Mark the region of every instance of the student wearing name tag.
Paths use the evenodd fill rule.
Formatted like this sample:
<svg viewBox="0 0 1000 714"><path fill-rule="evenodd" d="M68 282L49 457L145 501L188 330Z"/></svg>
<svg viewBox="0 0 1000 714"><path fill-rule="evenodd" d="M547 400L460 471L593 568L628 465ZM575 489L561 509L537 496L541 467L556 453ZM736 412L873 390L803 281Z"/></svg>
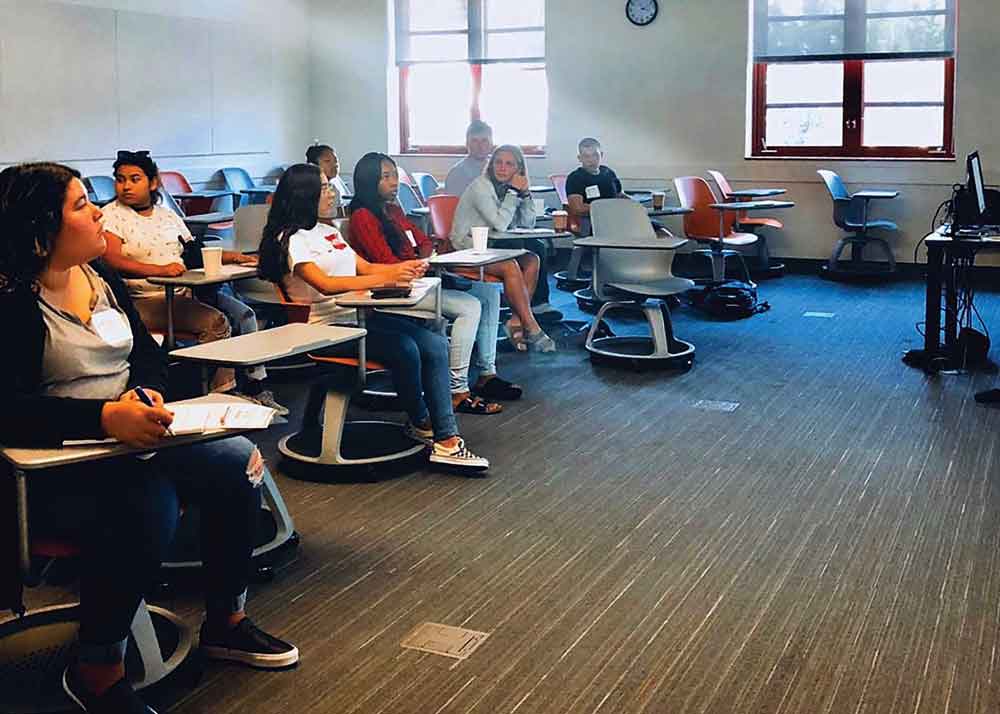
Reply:
<svg viewBox="0 0 1000 714"><path fill-rule="evenodd" d="M19 447L58 448L67 440L113 438L134 447L156 450L147 460L123 457L39 471L31 478L29 512L32 534L74 538L81 545L79 639L76 659L63 674L63 688L81 711L150 714L124 675L124 655L133 617L143 595L153 583L177 529L180 501L198 506L201 514L206 610L199 643L205 656L267 668L287 667L298 661L298 649L256 627L244 611L260 506L259 481L265 469L255 445L244 437L160 449L174 416L162 406L167 374L165 356L147 331L120 276L100 259L106 249L101 210L89 202L78 171L58 164L38 163L7 167L0 174L0 305L17 348L5 351L0 386L8 407L0 411L0 444ZM0 553L15 554L13 528L4 528ZM3 522L14 523L12 498ZM17 562L5 563L5 572L17 572ZM141 402L140 387L151 404Z"/></svg>
<svg viewBox="0 0 1000 714"><path fill-rule="evenodd" d="M597 139L588 137L581 140L578 145L578 159L580 166L568 175L566 183L567 202L570 214L578 218L580 227L579 234L585 236L591 235L590 212L590 204L595 200L603 198L627 198L622 189L622 184L613 170L602 164L604 156L601 145Z"/></svg>
<svg viewBox="0 0 1000 714"><path fill-rule="evenodd" d="M149 277L179 276L189 268L202 268L200 248L180 216L161 204L158 167L147 151L119 151L113 166L117 198L104 208L105 226L108 247L105 260L125 277L137 309L149 329L163 333L167 326L167 309L164 287L147 282ZM258 331L257 319L252 309L238 299L229 285L207 289L204 294L194 295L187 289L175 290L173 313L175 330L194 334L200 344ZM275 409L279 415L287 415L288 409L275 401L273 393L266 387L267 372L262 365L237 372L229 368L216 369L211 384L211 391L225 392L238 387L237 395ZM256 257L232 251L223 251L223 264L256 265Z"/></svg>
<svg viewBox="0 0 1000 714"><path fill-rule="evenodd" d="M453 408L458 412L474 414L496 414L503 406L490 399L518 399L522 391L520 387L498 377L496 367L496 339L499 323L500 295L496 284L462 279L448 281L445 275L441 309L443 315L453 322L449 347L450 384ZM399 181L395 162L385 154L371 152L360 159L353 173L356 192L351 204L350 243L359 254L371 263L396 264L410 260L429 257L433 249L432 240L408 219L396 201ZM479 377L470 390L469 376L471 365Z"/></svg>

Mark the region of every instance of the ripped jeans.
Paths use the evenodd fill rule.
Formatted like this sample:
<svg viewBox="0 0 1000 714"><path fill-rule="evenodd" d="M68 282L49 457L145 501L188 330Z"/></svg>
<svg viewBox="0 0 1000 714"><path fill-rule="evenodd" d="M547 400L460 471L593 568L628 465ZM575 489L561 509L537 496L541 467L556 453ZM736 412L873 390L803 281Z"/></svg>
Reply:
<svg viewBox="0 0 1000 714"><path fill-rule="evenodd" d="M41 536L69 537L81 545L80 616L80 658L83 662L112 664L122 660L135 609L152 583L175 535L181 505L200 508L201 545L207 614L214 622L244 608L261 502L259 483L267 467L250 468L256 461L254 444L242 436L165 449L144 461L128 456L32 473L28 485L31 532Z"/></svg>

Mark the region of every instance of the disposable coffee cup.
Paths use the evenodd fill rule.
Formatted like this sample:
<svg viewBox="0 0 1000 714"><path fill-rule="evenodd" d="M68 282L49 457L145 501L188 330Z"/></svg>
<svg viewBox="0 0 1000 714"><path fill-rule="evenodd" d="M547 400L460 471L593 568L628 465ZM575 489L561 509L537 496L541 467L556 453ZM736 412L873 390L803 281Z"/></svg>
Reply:
<svg viewBox="0 0 1000 714"><path fill-rule="evenodd" d="M545 212L545 199L533 199L534 210L536 215L539 216L543 215Z"/></svg>
<svg viewBox="0 0 1000 714"><path fill-rule="evenodd" d="M471 227L471 233L473 245L473 250L477 252L482 253L487 251L489 227Z"/></svg>
<svg viewBox="0 0 1000 714"><path fill-rule="evenodd" d="M223 251L221 247L205 247L201 249L205 276L207 277L213 277L221 274L222 266L222 257Z"/></svg>
<svg viewBox="0 0 1000 714"><path fill-rule="evenodd" d="M553 228L558 231L565 231L568 225L568 213L563 210L557 210L552 212L553 222Z"/></svg>
<svg viewBox="0 0 1000 714"><path fill-rule="evenodd" d="M652 191L652 202L653 208L658 210L663 208L665 203L665 193L661 191Z"/></svg>

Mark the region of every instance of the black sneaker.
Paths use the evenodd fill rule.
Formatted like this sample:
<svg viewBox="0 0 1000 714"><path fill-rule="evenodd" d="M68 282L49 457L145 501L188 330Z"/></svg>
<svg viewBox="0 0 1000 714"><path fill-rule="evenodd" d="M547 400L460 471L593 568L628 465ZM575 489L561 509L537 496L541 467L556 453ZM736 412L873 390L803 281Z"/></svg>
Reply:
<svg viewBox="0 0 1000 714"><path fill-rule="evenodd" d="M68 667L63 674L62 681L63 689L67 694L82 710L91 714L157 714L154 710L146 705L134 691L131 685L126 679L122 679L117 682L101 696L95 695L86 690L72 667Z"/></svg>
<svg viewBox="0 0 1000 714"><path fill-rule="evenodd" d="M256 668L267 669L279 669L289 667L297 663L299 659L299 653L296 647L277 638L256 627L249 618L244 618L237 626L223 633L214 632L207 622L202 625L200 636L200 649L207 658L239 662Z"/></svg>

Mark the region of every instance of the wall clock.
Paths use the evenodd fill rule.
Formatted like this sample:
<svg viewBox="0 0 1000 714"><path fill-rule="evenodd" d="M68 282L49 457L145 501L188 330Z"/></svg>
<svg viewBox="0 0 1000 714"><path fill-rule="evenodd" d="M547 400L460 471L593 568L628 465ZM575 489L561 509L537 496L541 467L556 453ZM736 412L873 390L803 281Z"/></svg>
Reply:
<svg viewBox="0 0 1000 714"><path fill-rule="evenodd" d="M648 25L654 21L658 13L658 4L657 0L627 0L625 10L626 16L628 20L637 26L644 26Z"/></svg>

